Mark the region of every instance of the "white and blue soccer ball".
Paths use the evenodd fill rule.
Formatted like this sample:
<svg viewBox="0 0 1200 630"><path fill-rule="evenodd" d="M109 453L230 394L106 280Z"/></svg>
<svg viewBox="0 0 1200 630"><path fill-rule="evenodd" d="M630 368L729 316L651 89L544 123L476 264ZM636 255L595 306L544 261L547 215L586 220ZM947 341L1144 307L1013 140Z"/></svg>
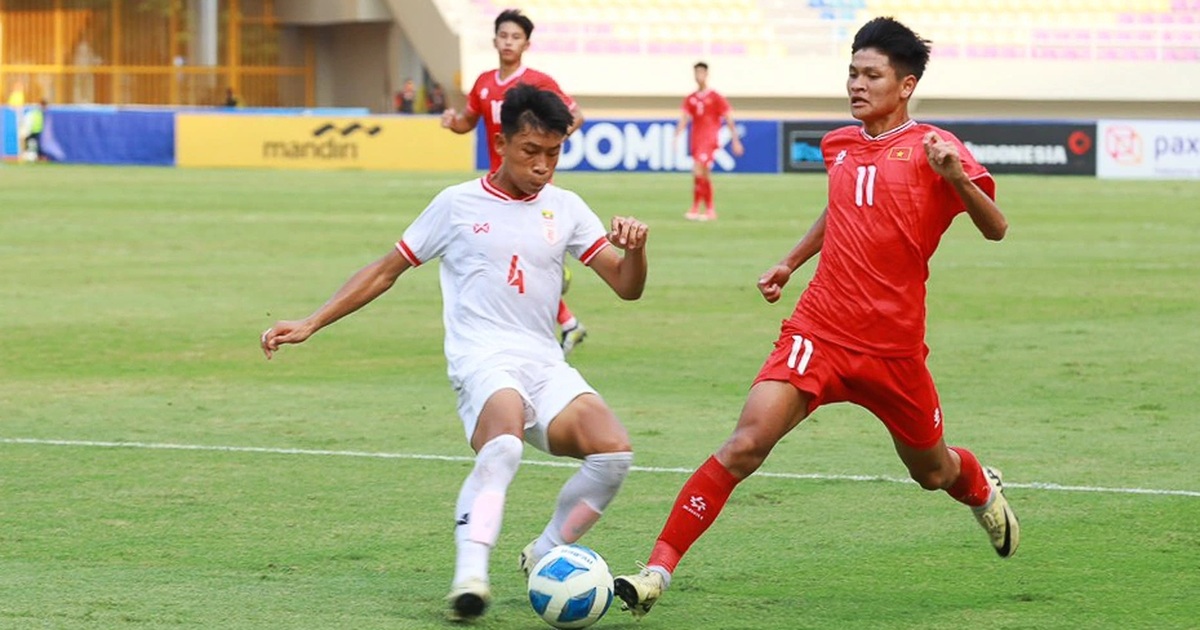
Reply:
<svg viewBox="0 0 1200 630"><path fill-rule="evenodd" d="M555 547L537 563L530 574L528 582L528 595L534 611L551 626L561 629L575 629L589 627L605 614L613 600L613 578L605 561L598 553L587 547L575 544Z"/></svg>

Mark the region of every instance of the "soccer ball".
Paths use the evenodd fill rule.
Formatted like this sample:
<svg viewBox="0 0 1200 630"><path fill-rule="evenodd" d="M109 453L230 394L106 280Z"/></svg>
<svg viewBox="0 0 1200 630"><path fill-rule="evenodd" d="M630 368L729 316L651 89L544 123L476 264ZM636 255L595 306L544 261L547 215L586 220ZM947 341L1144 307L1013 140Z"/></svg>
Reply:
<svg viewBox="0 0 1200 630"><path fill-rule="evenodd" d="M546 554L533 568L528 581L528 591L530 602L535 612L551 626L561 629L578 629L592 625L606 613L613 599L613 579L606 563L600 555L588 547L574 544L557 546Z"/></svg>

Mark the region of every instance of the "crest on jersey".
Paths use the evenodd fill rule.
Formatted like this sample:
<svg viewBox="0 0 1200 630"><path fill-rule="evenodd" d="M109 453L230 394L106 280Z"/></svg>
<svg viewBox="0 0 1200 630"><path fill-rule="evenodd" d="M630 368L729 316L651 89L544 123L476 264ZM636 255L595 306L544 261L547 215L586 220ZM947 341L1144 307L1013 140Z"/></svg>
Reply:
<svg viewBox="0 0 1200 630"><path fill-rule="evenodd" d="M912 147L892 147L889 151L887 159L892 160L909 161L912 153Z"/></svg>
<svg viewBox="0 0 1200 630"><path fill-rule="evenodd" d="M543 234L547 242L554 245L559 239L554 212L551 210L542 210L542 216Z"/></svg>

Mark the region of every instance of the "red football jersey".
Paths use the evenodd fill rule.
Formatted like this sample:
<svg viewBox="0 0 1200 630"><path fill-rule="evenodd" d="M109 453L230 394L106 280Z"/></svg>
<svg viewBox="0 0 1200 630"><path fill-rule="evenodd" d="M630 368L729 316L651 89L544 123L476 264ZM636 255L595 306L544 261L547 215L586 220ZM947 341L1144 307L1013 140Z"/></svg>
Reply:
<svg viewBox="0 0 1200 630"><path fill-rule="evenodd" d="M689 94L684 100L682 108L691 118L691 145L695 154L696 147L716 147L718 135L722 123L722 119L730 110L729 104L723 96L714 90L706 89Z"/></svg>
<svg viewBox="0 0 1200 630"><path fill-rule="evenodd" d="M925 353L926 285L929 260L955 216L966 208L951 185L931 169L924 152L923 137L930 130L956 145L967 176L994 200L995 181L955 136L942 129L910 120L900 127L871 138L861 126L848 126L829 132L820 144L828 173L828 209L825 235L816 271L791 317L814 335L865 353L878 356L909 356Z"/></svg>
<svg viewBox="0 0 1200 630"><path fill-rule="evenodd" d="M500 112L506 90L520 82L557 93L570 110L576 109L576 102L563 92L555 80L548 75L533 69L522 66L510 76L502 80L497 69L482 73L477 79L468 96L467 110L478 115L483 121L488 144L490 172L494 172L500 167L501 157L496 151L492 140L500 131Z"/></svg>

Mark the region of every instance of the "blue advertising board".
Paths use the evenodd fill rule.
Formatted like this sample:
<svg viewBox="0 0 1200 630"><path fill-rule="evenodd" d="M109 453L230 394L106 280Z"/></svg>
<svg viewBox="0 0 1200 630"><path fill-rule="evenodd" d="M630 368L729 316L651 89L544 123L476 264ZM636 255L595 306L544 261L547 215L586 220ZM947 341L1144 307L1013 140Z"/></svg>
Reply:
<svg viewBox="0 0 1200 630"><path fill-rule="evenodd" d="M688 154L688 135L675 139L675 120L603 120L588 121L569 138L560 157L558 171L590 171L691 172L693 162ZM738 133L745 149L744 156L736 157L729 150L730 132L727 126L722 128L713 170L717 172L777 173L781 162L779 122L750 120L737 123ZM476 168L488 170L487 139L481 128L476 135Z"/></svg>
<svg viewBox="0 0 1200 630"><path fill-rule="evenodd" d="M58 153L56 160L71 163L148 165L174 165L174 127L175 113L171 110L150 110L103 108L54 108L47 116L48 130L52 130Z"/></svg>
<svg viewBox="0 0 1200 630"><path fill-rule="evenodd" d="M18 138L19 132L17 123L16 110L8 107L0 107L0 157L15 157L18 153Z"/></svg>

